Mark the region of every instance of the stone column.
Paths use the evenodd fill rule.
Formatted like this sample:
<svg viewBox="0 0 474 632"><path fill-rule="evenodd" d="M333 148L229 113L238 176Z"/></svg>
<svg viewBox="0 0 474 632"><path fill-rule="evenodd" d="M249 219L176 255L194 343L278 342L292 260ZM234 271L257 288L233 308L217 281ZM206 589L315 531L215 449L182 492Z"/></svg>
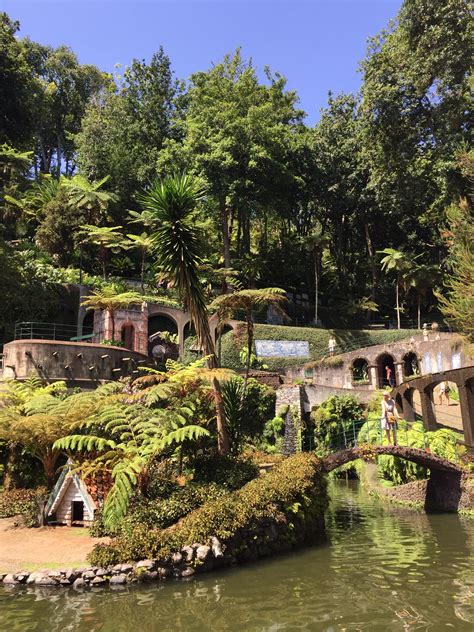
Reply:
<svg viewBox="0 0 474 632"><path fill-rule="evenodd" d="M404 380L403 369L404 365L404 361L398 361L394 363L395 365L395 375L396 383L397 385L401 384Z"/></svg>
<svg viewBox="0 0 474 632"><path fill-rule="evenodd" d="M462 385L458 385L459 396L461 412L463 427L465 444L469 447L474 447L474 398L473 387L468 382Z"/></svg>
<svg viewBox="0 0 474 632"><path fill-rule="evenodd" d="M406 421L412 422L416 420L416 417L412 402L412 394L410 389L406 389L402 395L402 402L403 416Z"/></svg>
<svg viewBox="0 0 474 632"><path fill-rule="evenodd" d="M377 389L378 387L378 373L377 369L378 369L377 365L369 365L368 367L369 373L369 377L372 388Z"/></svg>
<svg viewBox="0 0 474 632"><path fill-rule="evenodd" d="M435 415L432 395L432 391L428 386L427 388L419 391L421 403L423 423L426 430L431 431L437 429L436 417Z"/></svg>

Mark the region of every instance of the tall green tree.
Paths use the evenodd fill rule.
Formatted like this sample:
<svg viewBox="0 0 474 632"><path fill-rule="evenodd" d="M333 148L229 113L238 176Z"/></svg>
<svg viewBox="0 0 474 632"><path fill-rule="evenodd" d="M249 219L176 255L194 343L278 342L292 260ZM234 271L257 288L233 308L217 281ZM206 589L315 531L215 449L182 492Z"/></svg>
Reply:
<svg viewBox="0 0 474 632"><path fill-rule="evenodd" d="M387 248L379 252L385 255L381 261L382 268L387 274L391 273L395 273L396 277L395 289L396 295L396 302L397 328L401 329L400 316L401 309L400 302L400 290L404 281L409 273L413 264L412 260L402 251L391 248Z"/></svg>
<svg viewBox="0 0 474 632"><path fill-rule="evenodd" d="M211 333L204 289L199 273L202 262L203 238L198 211L198 206L205 194L196 179L188 175L169 177L157 182L140 198L144 209L154 218L156 227L152 234L155 241L155 254L162 271L180 292L183 302L189 309L199 343L208 359L209 368L213 369L217 367L217 361L214 343ZM229 450L229 442L219 380L214 376L212 382L215 398L219 454L226 454Z"/></svg>

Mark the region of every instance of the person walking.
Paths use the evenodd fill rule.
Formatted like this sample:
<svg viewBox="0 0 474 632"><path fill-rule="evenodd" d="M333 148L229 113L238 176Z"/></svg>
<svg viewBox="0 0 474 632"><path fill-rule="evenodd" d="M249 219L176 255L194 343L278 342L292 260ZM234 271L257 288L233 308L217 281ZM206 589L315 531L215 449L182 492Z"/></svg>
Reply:
<svg viewBox="0 0 474 632"><path fill-rule="evenodd" d="M447 381L444 381L440 383L439 390L439 405L441 406L443 403L443 395L446 399L446 402L449 407L450 403L449 396L450 389L449 385Z"/></svg>
<svg viewBox="0 0 474 632"><path fill-rule="evenodd" d="M388 384L391 388L395 387L395 381L392 368L386 364L385 368L386 380L387 386Z"/></svg>
<svg viewBox="0 0 474 632"><path fill-rule="evenodd" d="M395 402L388 391L383 394L382 402L381 421L381 427L385 432L388 443L391 445L391 433L393 437L393 445L397 446L397 436L396 432L397 428L397 419L400 418L396 409Z"/></svg>

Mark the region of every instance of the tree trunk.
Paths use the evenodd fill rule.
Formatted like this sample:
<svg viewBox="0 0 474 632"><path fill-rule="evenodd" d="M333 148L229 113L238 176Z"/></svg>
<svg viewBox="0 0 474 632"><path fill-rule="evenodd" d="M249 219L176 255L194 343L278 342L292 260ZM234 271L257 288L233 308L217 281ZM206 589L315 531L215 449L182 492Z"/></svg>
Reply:
<svg viewBox="0 0 474 632"><path fill-rule="evenodd" d="M59 454L55 452L47 452L41 459L47 480L48 489L50 489L54 486L56 471L56 464Z"/></svg>
<svg viewBox="0 0 474 632"><path fill-rule="evenodd" d="M397 278L396 287L396 302L397 322L397 329L401 329L400 322L400 315L399 296L399 282Z"/></svg>
<svg viewBox="0 0 474 632"><path fill-rule="evenodd" d="M225 412L224 409L220 384L217 378L213 377L212 380L216 409L216 418L218 441L218 453L221 455L225 455L229 453L230 447L228 434L226 424Z"/></svg>
<svg viewBox="0 0 474 632"><path fill-rule="evenodd" d="M376 302L376 296L377 274L377 269L374 251L372 241L370 236L368 224L365 224L365 233L367 249L371 267L372 286L371 297L372 301Z"/></svg>
<svg viewBox="0 0 474 632"><path fill-rule="evenodd" d="M251 311L250 310L246 312L247 336L247 354L245 371L244 386L243 392L245 396L248 381L251 361L251 357L253 345L254 327Z"/></svg>
<svg viewBox="0 0 474 632"><path fill-rule="evenodd" d="M229 220L229 211L225 200L221 200L220 204L221 220L221 226L223 242L223 250L224 268L231 268L230 249L230 243Z"/></svg>
<svg viewBox="0 0 474 632"><path fill-rule="evenodd" d="M144 247L142 250L141 273L141 286L142 294L144 294L144 276L145 262L145 258L146 252Z"/></svg>
<svg viewBox="0 0 474 632"><path fill-rule="evenodd" d="M318 323L318 299L319 285L318 264L318 260L317 255L318 254L314 253L314 267L315 289L315 312L314 321L316 326Z"/></svg>

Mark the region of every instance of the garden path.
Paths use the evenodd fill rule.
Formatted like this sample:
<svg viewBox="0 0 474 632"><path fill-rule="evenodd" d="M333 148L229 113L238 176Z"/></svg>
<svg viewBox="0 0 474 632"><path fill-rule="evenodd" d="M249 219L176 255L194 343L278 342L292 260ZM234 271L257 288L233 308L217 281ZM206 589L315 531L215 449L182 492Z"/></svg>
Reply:
<svg viewBox="0 0 474 632"><path fill-rule="evenodd" d="M50 527L34 528L14 527L15 519L11 518L0 519L0 572L18 572L24 570L40 570L44 569L55 570L62 568L80 568L87 565L86 558L89 553L97 542L108 542L107 538L93 538L88 535L88 529L77 527Z"/></svg>

